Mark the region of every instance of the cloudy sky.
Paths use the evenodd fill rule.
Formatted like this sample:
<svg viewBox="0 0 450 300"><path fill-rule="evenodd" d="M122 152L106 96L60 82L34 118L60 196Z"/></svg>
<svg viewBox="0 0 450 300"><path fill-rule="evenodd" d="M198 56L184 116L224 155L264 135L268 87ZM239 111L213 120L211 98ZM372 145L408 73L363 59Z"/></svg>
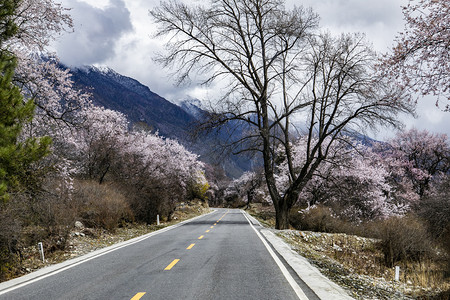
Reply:
<svg viewBox="0 0 450 300"><path fill-rule="evenodd" d="M57 53L64 63L71 66L93 65L110 67L119 73L136 79L148 86L153 91L171 101L176 101L187 96L201 99L208 97L208 91L192 85L187 87L175 87L164 71L152 61L156 51L161 51L161 42L152 38L152 32L156 26L148 15L148 10L159 4L160 0L59 0L66 8L71 8L70 12L74 20L75 28L74 33L66 34L58 38L54 46ZM304 6L311 7L320 15L322 28L337 34L344 32L364 32L377 50L385 53L392 44L397 33L403 30L404 23L400 6L404 4L407 0L302 0L287 0L287 5L300 4ZM417 110L419 118L403 118L407 128L414 127L450 135L450 113L444 113L435 107L433 97L420 100ZM392 132L384 130L373 136L379 139L384 139L392 136ZM200 2L200 0L190 0L194 2Z"/></svg>

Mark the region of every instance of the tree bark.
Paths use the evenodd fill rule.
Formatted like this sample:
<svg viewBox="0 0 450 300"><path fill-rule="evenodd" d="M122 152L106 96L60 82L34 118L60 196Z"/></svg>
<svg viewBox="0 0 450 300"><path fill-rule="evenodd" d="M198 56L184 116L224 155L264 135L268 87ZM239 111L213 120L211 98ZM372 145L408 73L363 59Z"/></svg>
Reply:
<svg viewBox="0 0 450 300"><path fill-rule="evenodd" d="M275 228L281 230L285 229L289 229L289 208L285 199L283 198L278 201L278 203L274 204L276 216L276 223Z"/></svg>

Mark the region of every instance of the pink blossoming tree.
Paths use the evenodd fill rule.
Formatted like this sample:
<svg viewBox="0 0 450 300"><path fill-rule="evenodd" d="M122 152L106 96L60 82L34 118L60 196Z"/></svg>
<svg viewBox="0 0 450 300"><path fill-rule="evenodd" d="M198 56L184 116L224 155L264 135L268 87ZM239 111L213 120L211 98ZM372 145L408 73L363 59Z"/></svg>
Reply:
<svg viewBox="0 0 450 300"><path fill-rule="evenodd" d="M383 61L383 66L391 76L398 80L400 84L410 87L414 91L424 95L435 95L450 100L450 7L449 1L443 0L409 0L407 5L403 7L403 12L406 23L404 32L400 33L396 39L396 43L391 54ZM450 111L450 104L444 102L443 110ZM437 100L436 105L440 104Z"/></svg>

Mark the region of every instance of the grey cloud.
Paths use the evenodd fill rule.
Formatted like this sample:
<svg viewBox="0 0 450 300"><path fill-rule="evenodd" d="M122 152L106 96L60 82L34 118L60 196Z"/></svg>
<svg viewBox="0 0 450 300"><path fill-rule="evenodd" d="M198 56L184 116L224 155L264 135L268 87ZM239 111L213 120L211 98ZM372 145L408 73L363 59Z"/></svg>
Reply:
<svg viewBox="0 0 450 300"><path fill-rule="evenodd" d="M383 23L390 26L397 25L402 21L401 16L401 11L400 6L403 1L395 0L363 1L358 0L304 0L303 3L306 6L311 6L314 10L320 14L323 25L336 26L369 26L375 23Z"/></svg>
<svg viewBox="0 0 450 300"><path fill-rule="evenodd" d="M114 56L116 43L123 34L132 31L133 27L131 22L129 9L128 11L123 0L111 0L109 5L103 9L93 7L86 3L75 0L69 0L65 6L72 8L71 13L75 23L74 33L63 36L55 47L62 62L72 66L87 65L96 63L100 63Z"/></svg>
<svg viewBox="0 0 450 300"><path fill-rule="evenodd" d="M387 51L393 43L396 34L403 29L403 20L401 6L405 2L401 0L380 0L376 1L366 0L303 0L302 3L305 7L310 7L319 14L321 20L320 24L324 30L329 31L334 34L338 34L346 32L361 32L365 33L369 41L373 43L375 50L383 52ZM290 5L299 5L297 0L287 0Z"/></svg>

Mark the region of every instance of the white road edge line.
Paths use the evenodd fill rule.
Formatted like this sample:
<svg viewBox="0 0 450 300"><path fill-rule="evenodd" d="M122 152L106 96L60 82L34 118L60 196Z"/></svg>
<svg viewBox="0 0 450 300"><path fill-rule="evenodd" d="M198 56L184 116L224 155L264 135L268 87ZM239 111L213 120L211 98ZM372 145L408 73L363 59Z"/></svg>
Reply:
<svg viewBox="0 0 450 300"><path fill-rule="evenodd" d="M24 277L35 275L32 273L10 280L10 282L20 281L16 284L12 283L10 287L8 287L8 281L0 283L0 295L7 293L30 284L41 280L67 270L74 267L91 260L102 256L117 250L140 242L149 238L153 236L176 228L184 224L205 216L213 213L218 210L214 210L209 213L199 216L193 218L164 228L156 231L151 232L145 235L126 241L101 249L92 252L80 257L72 259L77 262L70 263L70 261L63 262L59 264L47 267L36 271L35 273L49 271L41 275L37 275L37 277L32 279L27 279ZM69 263L69 265L58 268L58 265L63 265ZM55 270L49 270L46 268L52 268L56 267ZM1 289L2 284L7 286L3 289Z"/></svg>
<svg viewBox="0 0 450 300"><path fill-rule="evenodd" d="M252 224L248 217L247 218L246 214L241 211L251 227L255 232L262 242L272 257L291 286L299 299L302 300L308 300L308 298L294 279L281 261L268 244L265 240Z"/></svg>

